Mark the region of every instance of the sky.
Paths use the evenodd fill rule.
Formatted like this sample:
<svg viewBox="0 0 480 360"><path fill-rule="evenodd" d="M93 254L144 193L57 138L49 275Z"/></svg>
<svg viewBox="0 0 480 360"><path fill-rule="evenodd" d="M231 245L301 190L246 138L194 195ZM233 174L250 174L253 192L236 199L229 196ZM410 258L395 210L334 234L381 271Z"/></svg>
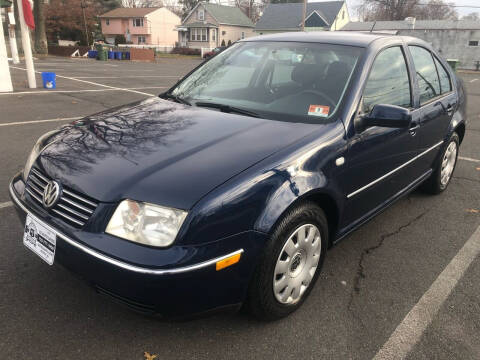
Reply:
<svg viewBox="0 0 480 360"><path fill-rule="evenodd" d="M346 0L349 10L350 17L354 20L358 20L357 16L357 12L356 8L364 1L360 0ZM480 0L446 0L445 2L451 2L458 6L475 6L480 7ZM480 12L480 8L455 8L461 17L468 14L472 12ZM313 2L315 0L309 0L309 2ZM424 0L425 4L429 0Z"/></svg>

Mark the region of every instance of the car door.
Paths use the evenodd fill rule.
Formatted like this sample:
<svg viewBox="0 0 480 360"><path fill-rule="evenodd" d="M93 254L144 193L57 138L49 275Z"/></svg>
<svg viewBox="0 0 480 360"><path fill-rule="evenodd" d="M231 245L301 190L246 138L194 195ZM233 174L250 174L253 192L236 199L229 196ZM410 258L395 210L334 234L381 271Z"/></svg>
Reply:
<svg viewBox="0 0 480 360"><path fill-rule="evenodd" d="M342 180L347 197L346 208L342 221L344 228L352 226L366 218L384 205L397 194L418 178L421 174L415 163L411 161L419 152L417 139L414 132L407 128L401 128L371 127L364 130L360 129L356 126L355 133L349 141L349 147L346 158L347 169ZM376 104L398 105L409 109L413 109L412 83L403 46L398 45L382 50L376 57L367 79L359 108L354 123L358 123L360 118L371 111ZM419 112L412 112L413 120L411 126L415 127L419 117Z"/></svg>
<svg viewBox="0 0 480 360"><path fill-rule="evenodd" d="M416 81L421 113L417 135L422 156L417 160L424 171L431 169L435 158L440 148L439 144L443 141L448 129L452 116L457 104L457 96L453 89L452 82L449 74L445 67L428 49L415 45L410 45L409 48L415 70Z"/></svg>

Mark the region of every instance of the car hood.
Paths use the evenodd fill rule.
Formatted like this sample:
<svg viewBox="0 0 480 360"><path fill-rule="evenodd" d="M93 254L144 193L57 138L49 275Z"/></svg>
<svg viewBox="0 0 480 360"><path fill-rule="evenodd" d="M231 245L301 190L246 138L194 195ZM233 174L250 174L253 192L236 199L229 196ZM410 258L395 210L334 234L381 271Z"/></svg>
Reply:
<svg viewBox="0 0 480 360"><path fill-rule="evenodd" d="M255 118L188 106L156 98L146 100L97 114L63 127L44 139L43 149L36 163L51 177L70 187L102 202L114 202L126 198L188 210L203 196L235 175L316 129L319 125L282 122Z"/></svg>

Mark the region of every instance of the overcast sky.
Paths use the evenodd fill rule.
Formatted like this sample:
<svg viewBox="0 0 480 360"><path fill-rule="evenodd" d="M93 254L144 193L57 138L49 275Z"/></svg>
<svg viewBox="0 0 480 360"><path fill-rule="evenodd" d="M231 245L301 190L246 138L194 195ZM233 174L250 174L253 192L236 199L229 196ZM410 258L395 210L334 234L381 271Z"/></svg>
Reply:
<svg viewBox="0 0 480 360"><path fill-rule="evenodd" d="M349 9L349 13L352 19L356 20L357 16L357 6L363 2L363 0L346 0ZM446 0L446 2L451 2L458 6L475 6L480 7L480 0ZM459 13L460 17L464 15L468 14L472 12L480 12L480 8L465 8L456 8L457 12ZM309 0L309 2L317 1L319 0ZM425 4L429 0L424 0Z"/></svg>

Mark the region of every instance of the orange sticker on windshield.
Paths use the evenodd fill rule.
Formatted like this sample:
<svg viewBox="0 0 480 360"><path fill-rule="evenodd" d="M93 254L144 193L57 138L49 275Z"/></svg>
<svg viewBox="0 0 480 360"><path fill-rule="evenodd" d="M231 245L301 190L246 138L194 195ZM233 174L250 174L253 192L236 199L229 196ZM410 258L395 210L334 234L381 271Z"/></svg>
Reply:
<svg viewBox="0 0 480 360"><path fill-rule="evenodd" d="M329 106L317 105L310 105L309 109L308 110L308 115L323 117L328 117L329 113Z"/></svg>

